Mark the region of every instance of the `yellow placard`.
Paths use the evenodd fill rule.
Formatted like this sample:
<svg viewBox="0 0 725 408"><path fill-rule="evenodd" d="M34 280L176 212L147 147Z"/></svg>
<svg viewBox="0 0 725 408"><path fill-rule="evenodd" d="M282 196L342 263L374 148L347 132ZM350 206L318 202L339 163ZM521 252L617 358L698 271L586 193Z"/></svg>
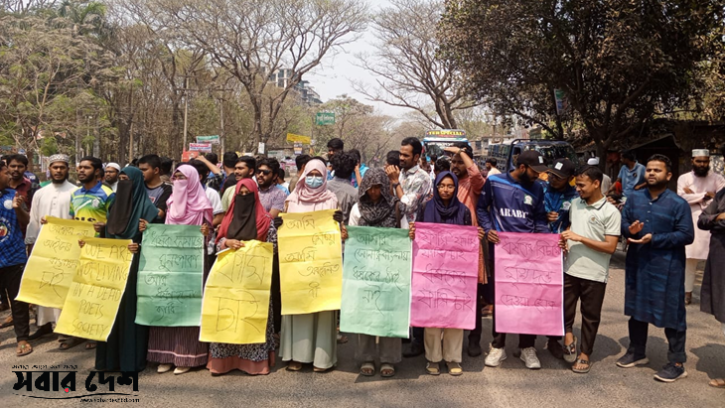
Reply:
<svg viewBox="0 0 725 408"><path fill-rule="evenodd" d="M99 341L107 341L117 315L121 299L125 290L133 255L126 247L133 242L129 240L94 238L86 238L84 246L81 250L79 267L71 285L55 330L56 333ZM129 302L136 302L132 298Z"/></svg>
<svg viewBox="0 0 725 408"><path fill-rule="evenodd" d="M245 246L235 251L229 249L219 254L207 280L202 303L202 311L200 341L233 344L247 344L264 343L266 339L266 330L269 312L271 281L272 277L273 245L254 240L245 242Z"/></svg>
<svg viewBox="0 0 725 408"><path fill-rule="evenodd" d="M287 133L287 139L285 139L289 142L296 142L304 144L311 144L311 138L306 136L299 135L290 133Z"/></svg>
<svg viewBox="0 0 725 408"><path fill-rule="evenodd" d="M80 221L62 219L54 217L46 217L47 224L43 225L24 270L19 293L16 299L24 302L52 308L62 308L78 266L81 249L78 243L78 239L92 237L96 234L92 223Z"/></svg>
<svg viewBox="0 0 725 408"><path fill-rule="evenodd" d="M280 269L280 279L282 302L282 314L286 315L305 314L340 309L342 289L342 253L340 229L339 224L333 220L334 209L305 213L288 213L280 214L284 221L278 232L278 238Z"/></svg>

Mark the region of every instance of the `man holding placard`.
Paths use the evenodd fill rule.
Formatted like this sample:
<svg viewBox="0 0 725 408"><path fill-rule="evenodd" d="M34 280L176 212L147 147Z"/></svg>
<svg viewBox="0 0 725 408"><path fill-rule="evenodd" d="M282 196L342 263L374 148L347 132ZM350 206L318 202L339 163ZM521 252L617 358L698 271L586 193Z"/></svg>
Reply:
<svg viewBox="0 0 725 408"><path fill-rule="evenodd" d="M530 150L522 153L518 156L516 168L509 173L489 176L477 205L478 224L485 230L488 241L494 245L490 252L493 256L496 244L500 242L497 232L542 233L549 233L544 201L544 193L542 185L537 181L539 174L548 170L543 157L536 151ZM486 366L498 367L507 357L505 350L506 333L496 332L496 317L494 312L493 325L493 340L490 351L485 361ZM536 336L528 334L519 334L519 347L521 351L521 359L529 369L537 369L541 367L534 345Z"/></svg>
<svg viewBox="0 0 725 408"><path fill-rule="evenodd" d="M71 192L78 188L68 181L69 167L69 156L62 154L57 154L50 157L49 162L49 168L52 183L37 191L33 198L26 238L26 245L34 246L40 234L41 224L45 224L45 217L49 216L64 219L70 219L70 206ZM61 309L37 306L36 323L38 330L29 337L32 340L53 332L52 325L57 322ZM75 345L69 337L59 336L60 349L66 349Z"/></svg>

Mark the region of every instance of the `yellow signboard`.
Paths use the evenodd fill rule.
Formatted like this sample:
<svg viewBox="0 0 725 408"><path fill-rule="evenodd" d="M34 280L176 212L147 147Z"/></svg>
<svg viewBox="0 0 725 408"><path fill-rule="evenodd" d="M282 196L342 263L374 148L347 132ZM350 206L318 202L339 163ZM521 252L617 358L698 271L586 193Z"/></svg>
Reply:
<svg viewBox="0 0 725 408"><path fill-rule="evenodd" d="M305 213L288 213L280 214L284 221L278 232L278 240L280 267L280 278L282 301L282 315L306 314L340 309L342 289L342 252L340 226L333 219L334 209Z"/></svg>
<svg viewBox="0 0 725 408"><path fill-rule="evenodd" d="M306 136L298 135L290 133L287 133L287 139L285 139L289 142L296 142L304 144L311 144L311 138Z"/></svg>
<svg viewBox="0 0 725 408"><path fill-rule="evenodd" d="M266 330L269 312L273 254L273 245L254 240L245 242L245 246L235 251L229 249L219 254L207 281L202 304L202 311L200 341L233 344L247 344L264 343L266 339Z"/></svg>
<svg viewBox="0 0 725 408"><path fill-rule="evenodd" d="M55 329L56 333L99 341L107 341L116 318L120 304L127 282L133 255L126 247L133 241L129 240L94 238L85 238L85 245L81 250L79 267L65 301L59 320ZM135 302L136 298L129 301Z"/></svg>
<svg viewBox="0 0 725 408"><path fill-rule="evenodd" d="M54 308L62 308L78 266L81 249L78 244L78 240L93 237L95 233L92 223L80 221L62 219L54 217L46 217L47 224L43 225L40 232L24 271L17 300L32 304Z"/></svg>

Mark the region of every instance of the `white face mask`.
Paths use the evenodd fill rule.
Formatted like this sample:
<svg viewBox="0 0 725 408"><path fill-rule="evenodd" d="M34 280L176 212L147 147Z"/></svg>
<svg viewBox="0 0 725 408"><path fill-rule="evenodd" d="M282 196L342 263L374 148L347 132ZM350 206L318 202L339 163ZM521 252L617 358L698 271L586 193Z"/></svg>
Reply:
<svg viewBox="0 0 725 408"><path fill-rule="evenodd" d="M309 187L313 189L319 188L323 183L323 178L320 176L306 176L305 180L305 184Z"/></svg>

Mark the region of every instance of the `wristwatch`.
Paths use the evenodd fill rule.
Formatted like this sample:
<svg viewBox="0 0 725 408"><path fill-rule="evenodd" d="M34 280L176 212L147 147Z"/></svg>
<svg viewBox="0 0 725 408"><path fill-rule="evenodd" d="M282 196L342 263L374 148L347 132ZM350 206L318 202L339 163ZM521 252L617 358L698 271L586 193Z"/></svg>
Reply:
<svg viewBox="0 0 725 408"><path fill-rule="evenodd" d="M393 188L397 188L400 184L401 183L393 183L392 186Z"/></svg>

